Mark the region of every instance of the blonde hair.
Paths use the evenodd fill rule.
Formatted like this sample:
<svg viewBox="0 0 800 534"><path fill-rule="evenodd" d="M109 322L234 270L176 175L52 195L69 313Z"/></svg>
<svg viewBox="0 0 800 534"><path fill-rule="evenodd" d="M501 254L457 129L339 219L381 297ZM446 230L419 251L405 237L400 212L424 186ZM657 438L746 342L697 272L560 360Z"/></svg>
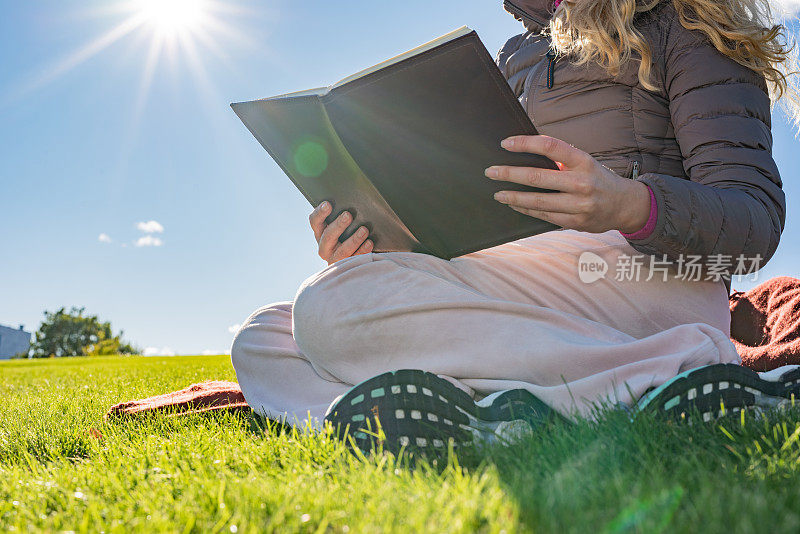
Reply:
<svg viewBox="0 0 800 534"><path fill-rule="evenodd" d="M702 32L719 52L762 75L767 82L773 102L781 100L794 127L800 127L800 90L797 79L797 50L794 42L790 41L786 27L774 21L768 0L670 0L683 27ZM641 58L638 75L641 84L649 90L657 89L651 80L652 52L646 38L633 24L634 15L649 11L665 0L563 0L551 20L549 30L555 51L559 53L570 54L576 64L599 63L612 75L618 74L622 65L636 55Z"/></svg>

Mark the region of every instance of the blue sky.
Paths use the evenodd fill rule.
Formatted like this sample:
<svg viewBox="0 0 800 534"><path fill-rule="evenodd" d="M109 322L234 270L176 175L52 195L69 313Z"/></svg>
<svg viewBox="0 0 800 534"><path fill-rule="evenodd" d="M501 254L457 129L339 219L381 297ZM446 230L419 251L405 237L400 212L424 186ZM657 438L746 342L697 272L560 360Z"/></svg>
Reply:
<svg viewBox="0 0 800 534"><path fill-rule="evenodd" d="M40 0L36 2L0 1L0 180L0 323L37 328L44 311L77 304L109 321L135 344L163 353L227 352L233 335L228 330L261 304L291 299L302 280L324 267L306 220L310 207L228 108L229 103L327 84L465 24L477 30L492 53L522 27L493 0L300 2L239 0L219 1L197 25L184 21L189 38L173 42L164 27L140 16L130 0ZM775 157L782 172L790 208L782 247L760 276L800 275L800 222L792 215L793 199L799 194L800 146L780 113L774 119ZM738 282L734 287L749 288L753 282Z"/></svg>

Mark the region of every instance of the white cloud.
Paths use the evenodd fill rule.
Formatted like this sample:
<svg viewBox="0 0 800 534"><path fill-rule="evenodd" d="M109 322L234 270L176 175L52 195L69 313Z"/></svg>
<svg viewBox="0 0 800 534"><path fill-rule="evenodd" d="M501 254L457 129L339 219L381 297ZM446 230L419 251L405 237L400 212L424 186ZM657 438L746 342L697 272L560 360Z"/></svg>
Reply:
<svg viewBox="0 0 800 534"><path fill-rule="evenodd" d="M102 243L111 243L112 239L109 235L105 233L101 233L98 237L98 241Z"/></svg>
<svg viewBox="0 0 800 534"><path fill-rule="evenodd" d="M146 356L174 356L177 354L169 347L146 347L141 355Z"/></svg>
<svg viewBox="0 0 800 534"><path fill-rule="evenodd" d="M151 235L147 235L139 238L135 242L135 247L159 247L163 245L163 241L159 238Z"/></svg>
<svg viewBox="0 0 800 534"><path fill-rule="evenodd" d="M242 325L240 324L235 324L228 327L228 332L234 334L237 332L238 332Z"/></svg>
<svg viewBox="0 0 800 534"><path fill-rule="evenodd" d="M217 351L209 349L205 349L207 350L203 350L201 354L204 355L217 355L224 354L224 352L222 351Z"/></svg>
<svg viewBox="0 0 800 534"><path fill-rule="evenodd" d="M163 233L164 229L163 225L158 222L159 221L152 220L145 222L138 222L135 227L140 231L147 234L156 233Z"/></svg>

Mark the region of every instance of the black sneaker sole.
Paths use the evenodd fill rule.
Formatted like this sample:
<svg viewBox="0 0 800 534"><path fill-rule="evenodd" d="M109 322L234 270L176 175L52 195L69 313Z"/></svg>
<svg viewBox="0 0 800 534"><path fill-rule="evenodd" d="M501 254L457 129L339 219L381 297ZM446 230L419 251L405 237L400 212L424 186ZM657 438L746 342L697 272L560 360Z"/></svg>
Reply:
<svg viewBox="0 0 800 534"><path fill-rule="evenodd" d="M761 375L747 368L733 364L715 364L691 370L681 374L644 396L637 404L639 411L649 410L661 412L671 417L685 418L693 414L700 413L704 421L709 421L730 413L737 413L744 409L762 410L793 405L795 398L800 397L800 366L788 366Z"/></svg>
<svg viewBox="0 0 800 534"><path fill-rule="evenodd" d="M523 389L510 390L491 396L488 401L476 403L469 395L446 380L431 373L418 370L400 370L379 375L357 385L331 406L325 420L331 423L341 439L349 436L360 450L368 452L378 444L379 426L383 449L396 453L402 448L413 451L438 452L446 451L451 442L454 449L471 446L477 442L488 443L514 438L550 419L562 417L531 393Z"/></svg>

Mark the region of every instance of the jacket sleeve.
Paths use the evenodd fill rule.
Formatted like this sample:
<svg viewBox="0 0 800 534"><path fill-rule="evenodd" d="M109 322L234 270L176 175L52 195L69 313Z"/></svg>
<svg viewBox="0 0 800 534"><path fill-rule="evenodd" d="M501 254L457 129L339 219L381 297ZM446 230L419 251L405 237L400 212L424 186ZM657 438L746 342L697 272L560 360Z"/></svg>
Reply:
<svg viewBox="0 0 800 534"><path fill-rule="evenodd" d="M637 178L652 188L658 207L657 223L652 234L642 240L628 240L640 252L659 255L665 254L673 259L681 255L724 255L733 257L760 258L760 267L775 253L785 221L785 199L778 170L771 153L772 145L770 102L764 77L722 55L703 36L685 29L675 19L663 38L663 79L676 139L681 151L686 178L647 172Z"/></svg>

